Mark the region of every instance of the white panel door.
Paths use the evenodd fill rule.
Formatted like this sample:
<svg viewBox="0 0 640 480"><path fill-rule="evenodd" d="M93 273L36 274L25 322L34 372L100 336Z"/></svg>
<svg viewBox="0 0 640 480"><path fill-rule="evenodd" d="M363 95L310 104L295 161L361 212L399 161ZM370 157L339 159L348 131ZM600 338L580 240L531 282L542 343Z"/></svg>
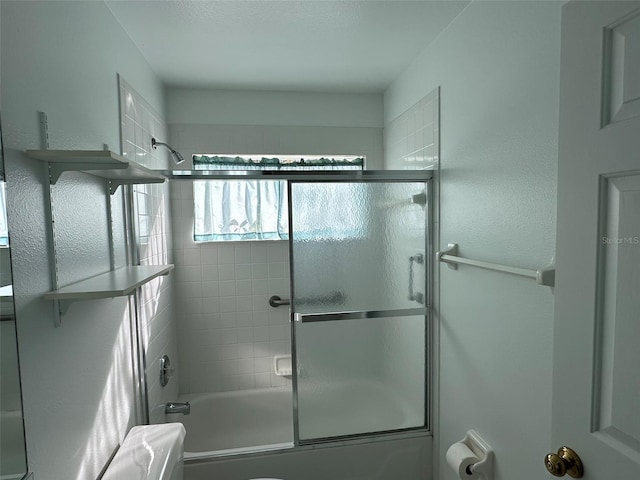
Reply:
<svg viewBox="0 0 640 480"><path fill-rule="evenodd" d="M561 73L556 294L554 340L554 373L552 429L552 452L565 445L576 451L584 463L584 479L632 480L640 478L640 1L574 1L563 7Z"/></svg>

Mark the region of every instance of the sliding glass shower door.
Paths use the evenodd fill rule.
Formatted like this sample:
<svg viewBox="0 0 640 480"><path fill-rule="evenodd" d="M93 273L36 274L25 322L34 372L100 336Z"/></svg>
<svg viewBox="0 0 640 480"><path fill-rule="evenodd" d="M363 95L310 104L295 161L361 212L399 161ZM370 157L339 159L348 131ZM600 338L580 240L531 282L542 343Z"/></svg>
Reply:
<svg viewBox="0 0 640 480"><path fill-rule="evenodd" d="M407 178L401 180L313 181L289 181L291 252L295 423L298 443L302 444L344 437L425 427L426 423L427 401L427 352L429 284L428 211L429 183L416 172L407 172Z"/></svg>

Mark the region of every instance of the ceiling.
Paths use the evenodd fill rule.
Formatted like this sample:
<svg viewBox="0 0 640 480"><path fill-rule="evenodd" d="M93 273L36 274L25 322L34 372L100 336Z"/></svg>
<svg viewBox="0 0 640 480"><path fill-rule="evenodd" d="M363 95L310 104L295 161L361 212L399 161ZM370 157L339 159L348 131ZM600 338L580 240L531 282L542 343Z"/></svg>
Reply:
<svg viewBox="0 0 640 480"><path fill-rule="evenodd" d="M234 89L328 92L382 92L453 19L470 2L453 0L438 1L360 0L174 0L157 1L106 0L107 5L162 81L170 86Z"/></svg>

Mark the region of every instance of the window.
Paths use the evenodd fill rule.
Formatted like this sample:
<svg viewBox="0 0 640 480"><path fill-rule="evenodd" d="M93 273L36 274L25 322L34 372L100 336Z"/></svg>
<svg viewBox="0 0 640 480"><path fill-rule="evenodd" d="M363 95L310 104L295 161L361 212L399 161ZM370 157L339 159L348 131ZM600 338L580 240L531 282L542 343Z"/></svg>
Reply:
<svg viewBox="0 0 640 480"><path fill-rule="evenodd" d="M8 230L8 226L6 208L6 185L4 181L0 181L0 247L5 247L9 245Z"/></svg>
<svg viewBox="0 0 640 480"><path fill-rule="evenodd" d="M288 238L287 190L285 181L277 180L196 180L194 184L194 238L195 242L250 240L276 240ZM334 170L363 170L364 157L352 157L328 158L320 156L281 156L277 157L255 156L245 156L193 155L194 169L209 170L315 170L319 171Z"/></svg>

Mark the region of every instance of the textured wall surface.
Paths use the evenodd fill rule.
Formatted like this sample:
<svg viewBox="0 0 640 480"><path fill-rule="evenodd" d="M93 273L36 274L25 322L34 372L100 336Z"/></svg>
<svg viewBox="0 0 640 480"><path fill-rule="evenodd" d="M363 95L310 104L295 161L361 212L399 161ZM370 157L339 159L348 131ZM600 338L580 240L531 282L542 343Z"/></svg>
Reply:
<svg viewBox="0 0 640 480"><path fill-rule="evenodd" d="M560 2L504 2L482 1L472 2L385 92L386 125L439 85L441 102L440 157L441 245L457 241L462 256L527 268L539 268L549 263L554 252L558 114ZM496 450L496 480L519 478L523 472L531 472L528 478L545 475L539 460L546 452L550 438L553 302L553 292L527 279L462 266L456 271L440 267L440 377L438 449L433 453L442 480L456 478L444 459L447 448L472 428L479 432Z"/></svg>
<svg viewBox="0 0 640 480"><path fill-rule="evenodd" d="M163 91L155 76L102 2L2 2L2 108L14 268L17 318L29 466L37 478L60 480L95 478L135 420L134 387L131 374L131 346L128 302L122 298L72 303L59 328L54 327L53 302L42 300L42 294L52 289L50 257L52 242L47 230L45 190L49 187L45 164L25 157L23 150L40 148L38 110L48 114L51 149L102 149L105 142L113 150L119 150L119 125L117 71L129 79L158 111L163 111ZM52 187L59 275L62 285L107 271L110 267L106 215L108 203L122 207L121 189L110 199L104 180L81 173L67 173ZM116 207L114 215L115 231L122 232L123 220ZM117 264L124 264L122 244L115 248Z"/></svg>

